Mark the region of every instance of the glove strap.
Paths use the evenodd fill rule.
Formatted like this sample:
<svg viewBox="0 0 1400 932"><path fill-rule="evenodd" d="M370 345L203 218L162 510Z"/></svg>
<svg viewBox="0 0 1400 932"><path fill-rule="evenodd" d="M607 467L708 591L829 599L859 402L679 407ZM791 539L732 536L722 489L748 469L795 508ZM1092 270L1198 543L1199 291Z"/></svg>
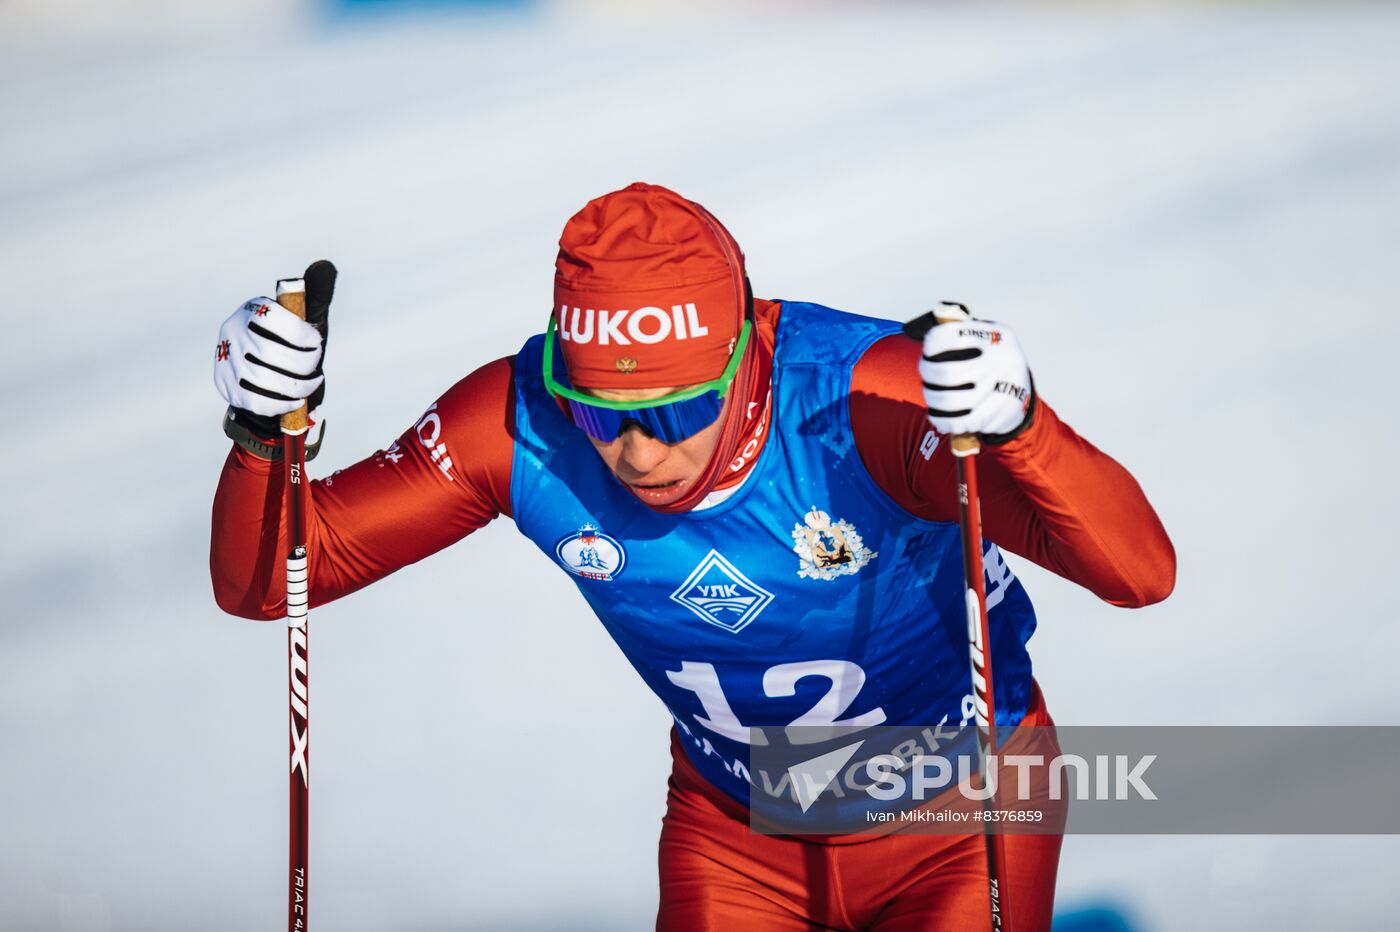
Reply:
<svg viewBox="0 0 1400 932"><path fill-rule="evenodd" d="M238 410L230 406L223 420L224 433L237 445L261 459L279 463L283 457L283 446L280 438L273 440L266 439L256 434L238 418ZM314 442L306 443L304 459L308 462L315 458L323 442L325 430L324 423L319 423Z"/></svg>

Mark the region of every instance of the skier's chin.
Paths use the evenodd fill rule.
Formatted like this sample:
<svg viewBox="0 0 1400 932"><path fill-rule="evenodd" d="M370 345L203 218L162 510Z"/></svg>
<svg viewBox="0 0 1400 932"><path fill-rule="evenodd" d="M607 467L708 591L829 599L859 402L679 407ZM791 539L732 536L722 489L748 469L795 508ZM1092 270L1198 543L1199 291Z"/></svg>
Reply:
<svg viewBox="0 0 1400 932"><path fill-rule="evenodd" d="M693 483L694 479L679 479L663 483L652 482L640 483L627 483L635 496L645 504L656 506L663 506L671 504L682 498L687 492Z"/></svg>

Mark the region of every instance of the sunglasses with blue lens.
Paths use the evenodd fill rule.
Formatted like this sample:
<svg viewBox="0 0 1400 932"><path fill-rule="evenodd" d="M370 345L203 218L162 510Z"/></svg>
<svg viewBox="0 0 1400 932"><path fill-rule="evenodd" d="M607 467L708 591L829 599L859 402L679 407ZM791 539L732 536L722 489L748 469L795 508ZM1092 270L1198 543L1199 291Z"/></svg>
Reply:
<svg viewBox="0 0 1400 932"><path fill-rule="evenodd" d="M566 402L575 425L600 442L609 443L616 439L628 423L634 423L665 444L680 442L713 425L723 409L724 399L735 378L751 333L751 321L745 320L724 372L715 380L691 386L681 391L645 401L610 401L575 390L569 383L561 365L560 378L555 376L555 317L551 315L545 337L543 353L543 374L546 388L550 395Z"/></svg>

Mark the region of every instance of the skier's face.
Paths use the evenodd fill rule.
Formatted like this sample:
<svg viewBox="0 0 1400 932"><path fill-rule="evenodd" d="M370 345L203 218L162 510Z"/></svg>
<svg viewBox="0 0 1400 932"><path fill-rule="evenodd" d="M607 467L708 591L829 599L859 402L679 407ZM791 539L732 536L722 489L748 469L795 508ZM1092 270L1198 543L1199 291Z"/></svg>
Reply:
<svg viewBox="0 0 1400 932"><path fill-rule="evenodd" d="M627 424L616 439L605 443L589 436L590 441L608 467L645 503L656 506L668 505L682 498L700 476L714 454L725 419L723 410L713 424L681 442L667 444L655 438L634 422ZM643 401L682 391L687 385L669 388L626 390L594 390L590 393L609 401Z"/></svg>

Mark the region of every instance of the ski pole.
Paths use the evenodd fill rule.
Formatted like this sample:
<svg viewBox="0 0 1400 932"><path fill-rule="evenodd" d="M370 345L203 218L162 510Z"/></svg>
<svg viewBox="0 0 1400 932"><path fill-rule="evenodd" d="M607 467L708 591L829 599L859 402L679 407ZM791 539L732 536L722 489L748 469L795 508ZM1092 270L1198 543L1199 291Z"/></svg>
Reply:
<svg viewBox="0 0 1400 932"><path fill-rule="evenodd" d="M991 777L988 772L989 759L996 754L997 743L990 632L986 606L981 520L977 476L977 457L981 444L975 434L962 434L951 437L950 446L957 465L959 510L966 591L969 646L975 715L979 741L979 768L984 786ZM994 830L995 822L989 818L984 822L992 929L1010 932L1011 918L1008 897L1004 886L1007 875L1003 837ZM940 324L968 320L972 317L962 305L946 302L934 315ZM995 793L983 802L985 812L995 812L996 804Z"/></svg>
<svg viewBox="0 0 1400 932"><path fill-rule="evenodd" d="M288 932L304 932L307 928L308 882L309 723L308 632L309 579L306 540L305 503L305 436L308 429L308 409L304 402L300 408L281 417L286 481L286 507L289 547L286 570L287 646L290 727L288 921ZM305 283L301 278L278 281L277 303L305 320Z"/></svg>
<svg viewBox="0 0 1400 932"><path fill-rule="evenodd" d="M959 513L965 584L965 600L975 720L978 734L979 767L984 788L989 777L989 760L996 754L997 742L990 635L986 604L980 507L977 476L977 455L981 448L976 434L960 434L950 437L950 447L957 466ZM995 795L995 791L983 803L985 818L983 823L988 873L991 921L994 932L1009 932L1012 928L1010 904L1005 885L1007 870L1003 837L994 830ZM972 320L965 306L956 302L944 301L939 308L905 325L905 334L920 341L932 325Z"/></svg>

